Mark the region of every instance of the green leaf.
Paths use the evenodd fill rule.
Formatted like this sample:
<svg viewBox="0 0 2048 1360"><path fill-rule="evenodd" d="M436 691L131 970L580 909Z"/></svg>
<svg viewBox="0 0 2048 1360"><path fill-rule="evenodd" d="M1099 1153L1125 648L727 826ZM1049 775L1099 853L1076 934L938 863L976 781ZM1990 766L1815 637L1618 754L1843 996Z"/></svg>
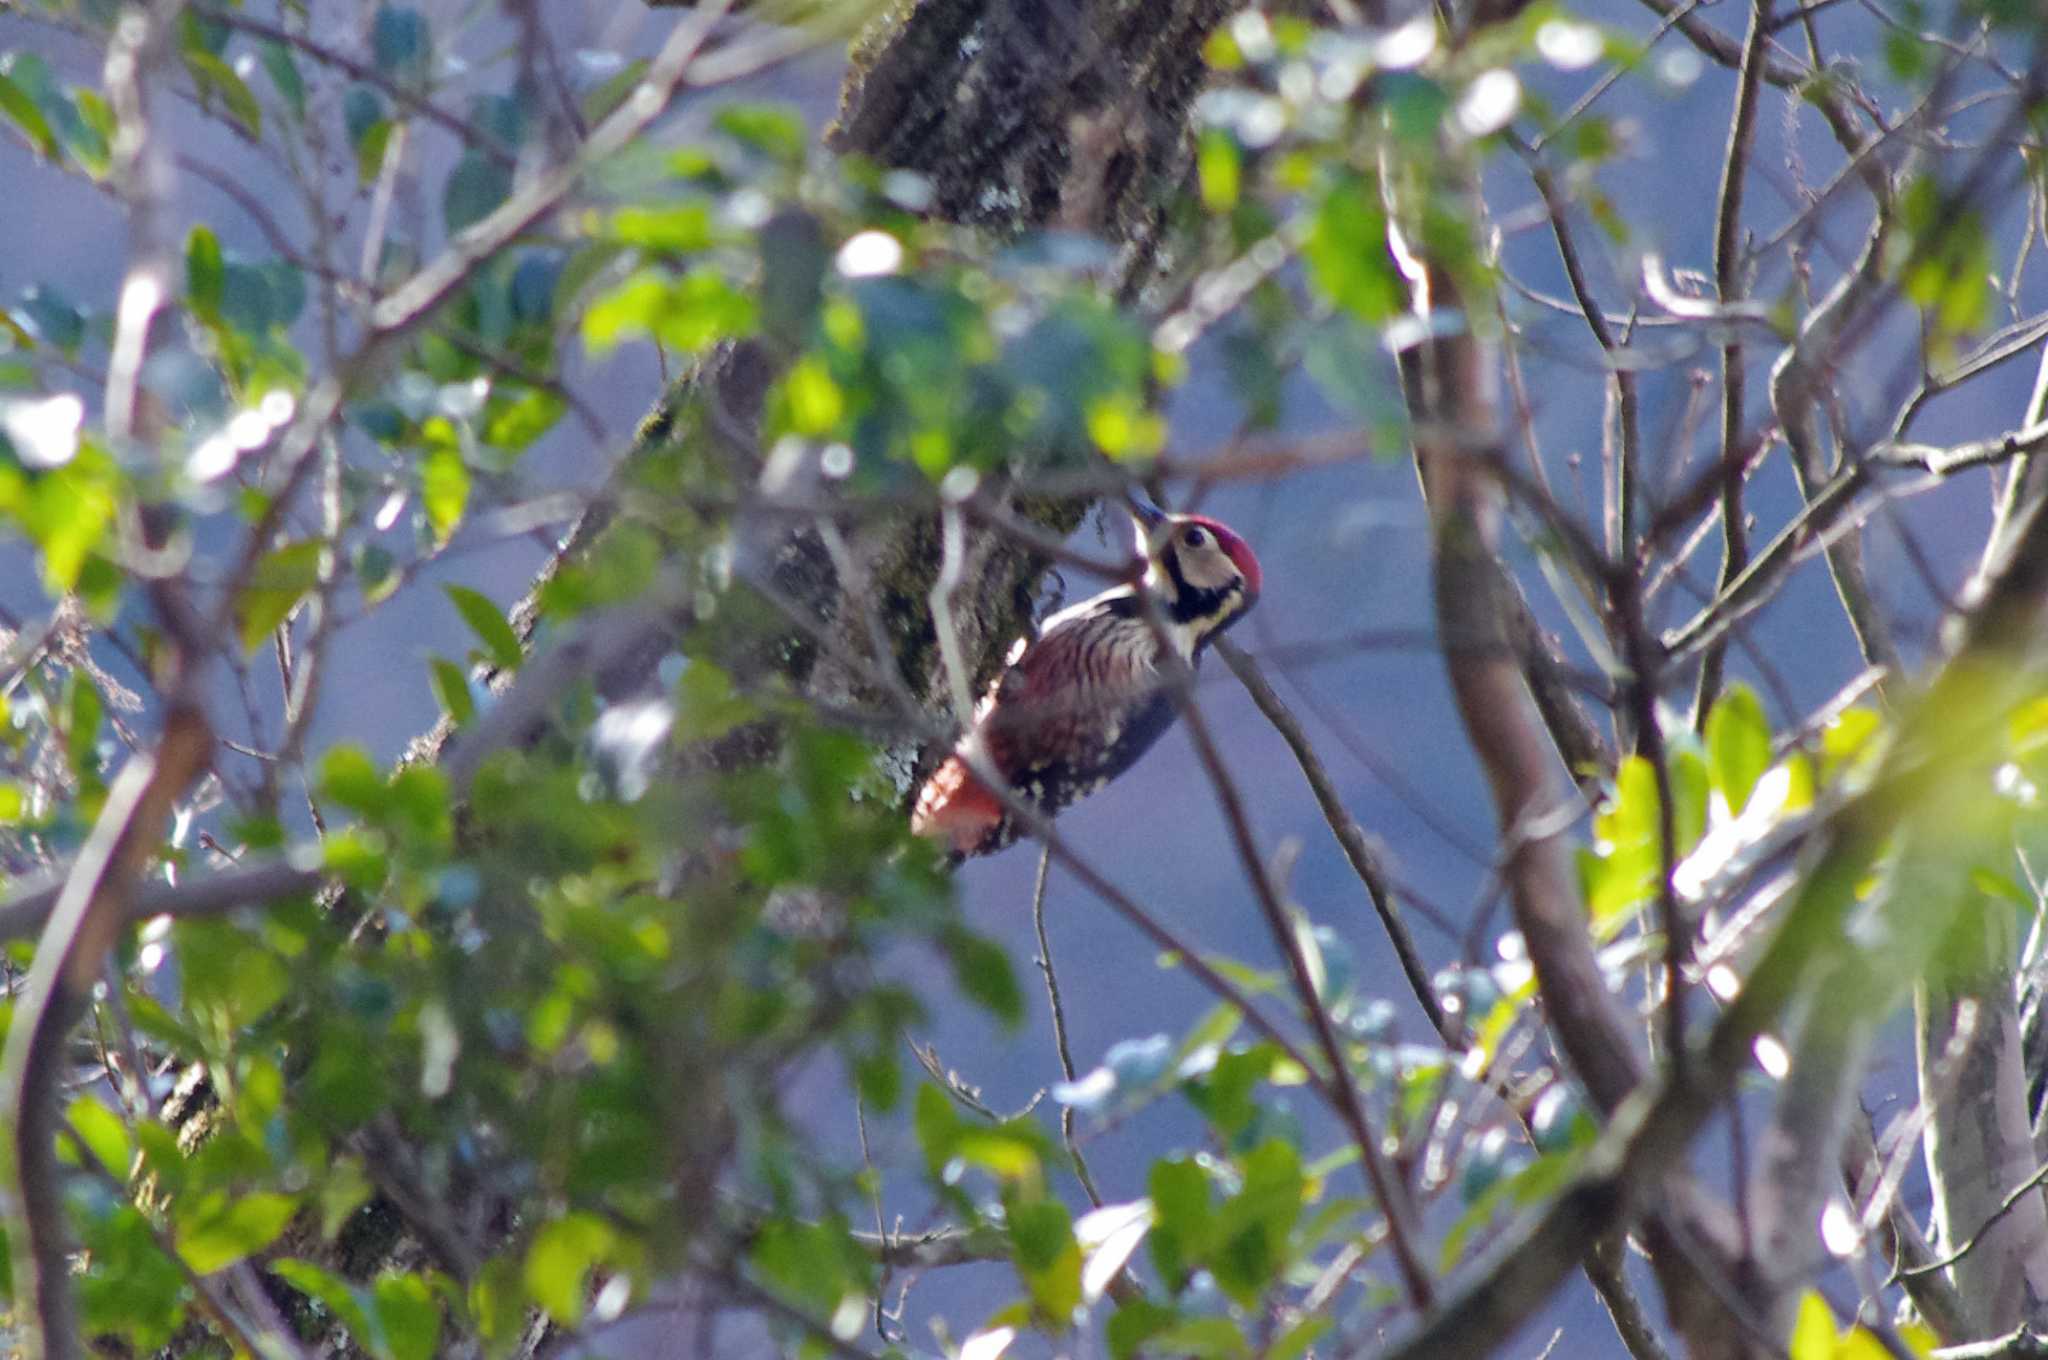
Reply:
<svg viewBox="0 0 2048 1360"><path fill-rule="evenodd" d="M0 73L0 110L27 138L38 154L46 158L55 156L57 149L56 139L45 116L32 98L8 74Z"/></svg>
<svg viewBox="0 0 2048 1360"><path fill-rule="evenodd" d="M1082 1254L1074 1235L1066 1206L1051 1198L1009 1206L1008 1220L1018 1274L1043 1314L1060 1328L1070 1323L1081 1302Z"/></svg>
<svg viewBox="0 0 2048 1360"><path fill-rule="evenodd" d="M388 798L387 784L368 754L360 746L343 743L330 748L320 762L319 785L322 797L362 814L373 814L381 810Z"/></svg>
<svg viewBox="0 0 2048 1360"><path fill-rule="evenodd" d="M1335 1320L1328 1315L1314 1314L1302 1319L1263 1349L1260 1360L1296 1360L1307 1353L1310 1347L1335 1325Z"/></svg>
<svg viewBox="0 0 2048 1360"><path fill-rule="evenodd" d="M474 590L456 585L447 585L444 589L466 622L484 644L487 654L496 665L507 670L516 670L523 659L523 650L515 632L498 606L487 597Z"/></svg>
<svg viewBox="0 0 2048 1360"><path fill-rule="evenodd" d="M325 547L320 541L306 541L277 548L257 561L236 603L237 629L246 653L255 649L283 624L307 593L318 584Z"/></svg>
<svg viewBox="0 0 2048 1360"><path fill-rule="evenodd" d="M87 1272L78 1285L83 1322L93 1335L113 1334L127 1339L131 1353L153 1353L166 1344L185 1320L186 1282L176 1263L159 1248L150 1223L133 1206L124 1203L111 1211L87 1215L78 1228Z"/></svg>
<svg viewBox="0 0 2048 1360"><path fill-rule="evenodd" d="M711 210L707 203L691 201L667 206L638 206L617 210L610 219L610 233L618 240L647 250L683 253L704 250L714 241Z"/></svg>
<svg viewBox="0 0 2048 1360"><path fill-rule="evenodd" d="M305 116L306 88L289 49L283 43L266 38L258 39L256 45L259 58L275 89L296 121L303 121Z"/></svg>
<svg viewBox="0 0 2048 1360"><path fill-rule="evenodd" d="M762 151L773 159L792 166L801 164L808 148L809 138L802 117L793 109L779 104L729 105L719 111L713 121L717 130L750 147Z"/></svg>
<svg viewBox="0 0 2048 1360"><path fill-rule="evenodd" d="M230 116L241 125L241 130L252 140L261 136L261 108L253 94L238 74L217 56L197 48L187 47L181 54L199 92L202 105L209 103L212 96L218 96Z"/></svg>
<svg viewBox="0 0 2048 1360"><path fill-rule="evenodd" d="M421 484L424 509L436 545L446 544L463 518L471 488L470 474L458 451L448 445L438 445L427 453L421 462Z"/></svg>
<svg viewBox="0 0 2048 1360"><path fill-rule="evenodd" d="M1239 1325L1224 1317L1196 1317L1179 1321L1165 1328L1152 1338L1156 1353L1195 1360L1238 1360L1253 1353Z"/></svg>
<svg viewBox="0 0 2048 1360"><path fill-rule="evenodd" d="M1256 1147L1243 1161L1243 1188L1224 1203L1212 1218L1216 1241L1207 1262L1219 1285L1243 1306L1251 1309L1289 1262L1288 1240L1301 1211L1307 1187L1296 1148L1284 1139L1272 1138Z"/></svg>
<svg viewBox="0 0 2048 1360"><path fill-rule="evenodd" d="M1174 1310L1147 1299L1140 1298L1120 1305L1104 1329L1112 1360L1129 1360L1145 1342L1161 1334L1176 1323L1179 1316Z"/></svg>
<svg viewBox="0 0 2048 1360"><path fill-rule="evenodd" d="M21 294L20 309L27 327L37 339L69 353L76 350L84 338L85 320L80 310L64 295L50 286L40 283L27 286Z"/></svg>
<svg viewBox="0 0 2048 1360"><path fill-rule="evenodd" d="M655 269L642 270L596 300L585 314L583 329L586 346L599 354L632 335L646 334L686 354L695 354L723 339L753 330L757 313L752 299L732 286L717 270L701 267L672 282Z"/></svg>
<svg viewBox="0 0 2048 1360"><path fill-rule="evenodd" d="M1695 749L1680 747L1667 754L1668 779L1674 806L1673 831L1675 839L1674 857L1684 857L1704 835L1708 813L1710 780L1708 764Z"/></svg>
<svg viewBox="0 0 2048 1360"><path fill-rule="evenodd" d="M1043 1179L1042 1147L1025 1124L1011 1124L993 1128L969 1126L958 1131L951 1143L951 1155L965 1164L980 1168L1003 1180L1036 1185Z"/></svg>
<svg viewBox="0 0 2048 1360"><path fill-rule="evenodd" d="M186 252L186 277L188 301L195 312L208 319L216 317L221 301L224 281L221 249L217 238L210 228L200 224L193 227L188 236Z"/></svg>
<svg viewBox="0 0 2048 1360"><path fill-rule="evenodd" d="M1711 785L1722 794L1732 815L1739 815L1746 806L1758 780L1769 767L1771 756L1771 736L1761 700L1749 686L1739 684L1729 687L1712 706L1704 731Z"/></svg>
<svg viewBox="0 0 2048 1360"><path fill-rule="evenodd" d="M441 1326L440 1309L425 1281L415 1275L388 1273L376 1280L373 1293L376 1316L384 1344L380 1349L394 1360L432 1360L437 1348Z"/></svg>
<svg viewBox="0 0 2048 1360"><path fill-rule="evenodd" d="M360 1343L368 1347L376 1334L374 1323L361 1297L347 1282L314 1263L294 1258L281 1258L268 1263L267 1270L323 1305L342 1322Z"/></svg>
<svg viewBox="0 0 2048 1360"><path fill-rule="evenodd" d="M1204 1256L1209 1233L1211 1204L1206 1176L1194 1161L1182 1158L1154 1162L1148 1178L1148 1189L1156 1217L1149 1247L1156 1267L1171 1287L1177 1290Z"/></svg>
<svg viewBox="0 0 2048 1360"><path fill-rule="evenodd" d="M207 1276L267 1247L289 1224L298 1207L295 1197L277 1193L259 1193L231 1200L223 1194L204 1196L181 1210L175 1240L178 1253L196 1274Z"/></svg>
<svg viewBox="0 0 2048 1360"><path fill-rule="evenodd" d="M354 1157L346 1157L329 1163L324 1169L319 1182L318 1202L321 1238L331 1242L345 1223L375 1193L375 1187L360 1163Z"/></svg>
<svg viewBox="0 0 2048 1360"><path fill-rule="evenodd" d="M429 685L437 704L458 727L467 723L474 714L474 702L465 671L448 660L437 656L429 659Z"/></svg>
<svg viewBox="0 0 2048 1360"><path fill-rule="evenodd" d="M355 143L359 182L366 186L376 180L382 171L395 127L393 120L385 119L372 123Z"/></svg>
<svg viewBox="0 0 2048 1360"><path fill-rule="evenodd" d="M847 403L844 392L831 376L828 366L817 356L811 354L792 366L782 383L782 400L788 426L795 433L815 437L829 436L837 431L845 415Z"/></svg>
<svg viewBox="0 0 2048 1360"><path fill-rule="evenodd" d="M582 1318L586 1281L591 1270L608 1260L617 1242L611 1228L594 1214L574 1213L542 1226L528 1250L523 1274L530 1298L561 1325L574 1326Z"/></svg>
<svg viewBox="0 0 2048 1360"><path fill-rule="evenodd" d="M1392 317L1402 305L1403 287L1387 246L1387 223L1374 183L1361 175L1346 175L1330 187L1315 212L1303 250L1312 277L1321 291L1339 306L1369 322L1377 323Z"/></svg>
<svg viewBox="0 0 2048 1360"><path fill-rule="evenodd" d="M1020 1025L1025 1013L1023 994L1017 982L1007 954L999 944L964 929L948 932L946 947L954 967L956 983L963 994L983 1007L1009 1027Z"/></svg>
<svg viewBox="0 0 2048 1360"><path fill-rule="evenodd" d="M1236 207L1241 191L1241 154L1233 136L1224 128L1212 127L1203 131L1199 144L1197 166L1202 202L1211 213L1224 213Z"/></svg>
<svg viewBox="0 0 2048 1360"><path fill-rule="evenodd" d="M1787 1349L1789 1360L1833 1360L1836 1338L1836 1325L1831 1309L1817 1291L1807 1290L1800 1298L1793 1332Z"/></svg>
<svg viewBox="0 0 2048 1360"><path fill-rule="evenodd" d="M402 81L422 81L427 72L431 47L431 34L425 17L419 10L387 4L379 5L374 17L372 29L372 53L379 69L385 74Z"/></svg>
<svg viewBox="0 0 2048 1360"><path fill-rule="evenodd" d="M463 154L444 185L443 210L445 228L453 236L485 218L502 204L510 194L513 180L511 168L499 160L475 149Z"/></svg>
<svg viewBox="0 0 2048 1360"><path fill-rule="evenodd" d="M67 1122L99 1163L117 1178L127 1177L131 1169L133 1146L126 1126L118 1115L105 1104L92 1096L82 1095L73 1100L67 1112Z"/></svg>
<svg viewBox="0 0 2048 1360"><path fill-rule="evenodd" d="M913 1120L917 1140L932 1174L937 1175L953 1155L953 1148L961 1126L961 1121L948 1096L934 1084L928 1082L920 1085L915 1102Z"/></svg>
<svg viewBox="0 0 2048 1360"><path fill-rule="evenodd" d="M67 681L68 697L65 716L65 749L72 772L81 775L96 774L99 768L98 733L104 713L104 704L97 688L88 675L74 671Z"/></svg>

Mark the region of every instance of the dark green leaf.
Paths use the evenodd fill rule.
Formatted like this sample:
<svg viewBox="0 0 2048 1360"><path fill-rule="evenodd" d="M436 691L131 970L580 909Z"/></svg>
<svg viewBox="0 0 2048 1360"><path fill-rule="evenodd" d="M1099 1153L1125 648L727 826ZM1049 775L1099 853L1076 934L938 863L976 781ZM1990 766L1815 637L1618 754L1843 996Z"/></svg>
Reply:
<svg viewBox="0 0 2048 1360"><path fill-rule="evenodd" d="M1014 1027L1022 1022L1025 1013L1023 996L1006 952L994 942L964 929L949 933L947 948L954 966L956 982L963 993L992 1013L1006 1025Z"/></svg>
<svg viewBox="0 0 2048 1360"><path fill-rule="evenodd" d="M347 1282L311 1262L283 1257L268 1263L267 1270L323 1305L337 1317L366 1348L376 1335L371 1317L359 1295Z"/></svg>
<svg viewBox="0 0 2048 1360"><path fill-rule="evenodd" d="M431 46L431 34L425 17L417 9L381 3L375 14L372 27L372 52L379 70L395 79L413 82L423 81L427 72Z"/></svg>
<svg viewBox="0 0 2048 1360"><path fill-rule="evenodd" d="M510 194L512 186L512 171L506 164L475 150L465 152L447 179L443 195L443 214L446 230L451 234L458 233L484 218L501 205Z"/></svg>
<svg viewBox="0 0 2048 1360"><path fill-rule="evenodd" d="M1057 1326L1066 1326L1081 1303L1081 1251L1074 1237L1071 1221L1064 1204L1050 1198L1009 1205L1008 1219L1018 1273L1041 1312Z"/></svg>
<svg viewBox="0 0 2048 1360"><path fill-rule="evenodd" d="M466 672L460 667L442 657L432 657L429 662L429 683L436 702L457 726L465 725L473 716L475 707Z"/></svg>
<svg viewBox="0 0 2048 1360"><path fill-rule="evenodd" d="M21 295L20 312L27 326L39 340L67 352L76 351L84 336L84 318L79 309L60 293L47 285L38 283L27 286Z"/></svg>
<svg viewBox="0 0 2048 1360"><path fill-rule="evenodd" d="M257 40L258 56L276 91L295 120L303 121L305 113L306 89L290 51L283 43L265 38Z"/></svg>
<svg viewBox="0 0 2048 1360"><path fill-rule="evenodd" d="M523 659L523 650L518 638L500 608L487 597L474 590L456 585L448 585L443 588L466 622L483 643L489 659L502 668L510 670L518 667Z"/></svg>
<svg viewBox="0 0 2048 1360"><path fill-rule="evenodd" d="M218 240L210 228L201 223L194 226L188 235L186 254L186 280L188 300L193 310L203 317L212 318L218 313L223 294L224 282L222 254Z"/></svg>
<svg viewBox="0 0 2048 1360"><path fill-rule="evenodd" d="M375 126L386 121L386 107L382 96L374 87L363 84L354 84L345 91L342 102L343 125L351 143L359 147Z"/></svg>

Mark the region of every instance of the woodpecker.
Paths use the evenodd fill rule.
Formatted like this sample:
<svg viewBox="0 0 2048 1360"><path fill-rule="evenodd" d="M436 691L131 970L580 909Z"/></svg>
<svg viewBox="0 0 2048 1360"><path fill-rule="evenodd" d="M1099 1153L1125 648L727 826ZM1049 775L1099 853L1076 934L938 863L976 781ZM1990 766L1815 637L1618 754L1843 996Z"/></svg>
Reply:
<svg viewBox="0 0 2048 1360"><path fill-rule="evenodd" d="M1049 616L1035 636L1017 641L1002 672L978 704L968 733L918 793L912 817L913 833L943 839L958 857L991 853L1014 842L1025 830L969 767L977 755L1023 799L1049 816L1105 785L1132 765L1170 727L1176 712L1162 675L1168 648L1193 667L1207 645L1254 606L1262 586L1260 566L1246 541L1216 520L1193 514L1169 514L1143 501L1132 502L1138 549L1148 562L1141 585L1124 584ZM1162 627L1154 625L1142 590L1157 601Z"/></svg>

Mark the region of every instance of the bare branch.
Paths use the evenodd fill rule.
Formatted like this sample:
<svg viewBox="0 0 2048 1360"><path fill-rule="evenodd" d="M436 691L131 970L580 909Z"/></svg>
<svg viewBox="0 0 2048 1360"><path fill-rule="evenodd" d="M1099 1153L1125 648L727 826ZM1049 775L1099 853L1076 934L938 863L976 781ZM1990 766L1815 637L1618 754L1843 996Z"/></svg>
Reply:
<svg viewBox="0 0 2048 1360"><path fill-rule="evenodd" d="M157 749L134 756L113 783L102 812L72 867L52 909L8 1031L0 1072L5 1121L13 1129L14 1199L19 1211L8 1216L15 1241L16 1299L31 1300L48 1360L74 1360L87 1354L72 1294L62 1199L63 1176L55 1157L63 1041L97 981L104 957L127 918L135 884L177 799L209 760L213 735L201 710L186 698L169 711Z"/></svg>

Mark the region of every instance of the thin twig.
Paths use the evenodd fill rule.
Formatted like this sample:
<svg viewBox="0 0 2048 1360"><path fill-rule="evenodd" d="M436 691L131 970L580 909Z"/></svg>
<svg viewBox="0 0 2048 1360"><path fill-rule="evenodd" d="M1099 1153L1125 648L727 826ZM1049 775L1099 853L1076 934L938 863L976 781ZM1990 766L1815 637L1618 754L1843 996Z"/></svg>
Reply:
<svg viewBox="0 0 2048 1360"><path fill-rule="evenodd" d="M1330 1082L1337 1109L1358 1148L1367 1176L1389 1226L1389 1239L1411 1303L1427 1309L1433 1296L1430 1275L1420 1256L1420 1237L1407 1196L1407 1187L1396 1177L1371 1126L1335 1024L1319 993L1297 930L1258 851L1241 792L1223 761L1204 717L1184 686L1175 686L1174 697L1202 765L1215 790L1240 859L1273 938L1289 968L1295 990L1331 1070Z"/></svg>
<svg viewBox="0 0 2048 1360"><path fill-rule="evenodd" d="M1215 648L1293 753L1334 837L1364 886L1390 940L1410 989L1436 1032L1448 1046L1459 1046L1461 1027L1445 1013L1414 940L1400 916L1397 899L1370 838L1345 807L1304 729L1265 677L1255 659L1227 639L1216 642Z"/></svg>
<svg viewBox="0 0 2048 1360"><path fill-rule="evenodd" d="M1071 1053L1062 998L1051 954L1045 914L1045 894L1051 862L1050 848L1042 848L1033 889L1033 917L1039 953L1037 962L1045 980L1056 1048L1064 1079L1070 1084L1076 1080L1077 1070ZM1063 1140L1084 1190L1093 1204L1099 1208L1104 1202L1076 1139L1075 1130L1075 1111L1072 1105L1062 1101L1060 1122Z"/></svg>
<svg viewBox="0 0 2048 1360"><path fill-rule="evenodd" d="M1718 198L1714 246L1714 266L1718 300L1724 306L1743 300L1741 222L1745 184L1755 136L1756 114L1772 0L1754 0L1738 73L1737 91ZM1723 559L1718 590L1725 591L1746 567L1749 553L1744 495L1747 468L1735 452L1744 446L1747 388L1741 332L1732 328L1721 350L1722 380L1721 465L1723 470L1720 509L1723 538ZM1703 651L1694 704L1694 725L1701 729L1722 685L1726 643L1718 639Z"/></svg>

